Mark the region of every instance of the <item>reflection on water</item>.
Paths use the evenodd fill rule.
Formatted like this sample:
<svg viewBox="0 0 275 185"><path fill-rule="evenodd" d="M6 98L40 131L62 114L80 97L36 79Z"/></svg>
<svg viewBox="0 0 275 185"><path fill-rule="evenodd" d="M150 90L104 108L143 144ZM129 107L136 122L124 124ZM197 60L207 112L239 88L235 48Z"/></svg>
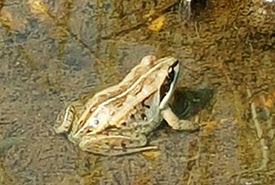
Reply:
<svg viewBox="0 0 275 185"><path fill-rule="evenodd" d="M275 40L274 31L275 5L274 1L256 0L243 1L239 0L223 1L212 0L204 1L173 0L165 1L130 1L46 0L26 0L21 2L13 1L0 1L0 54L1 58L0 73L0 136L1 140L0 145L0 184L167 184L271 184L274 180L274 108L275 94L273 81L275 65L274 50ZM73 146L65 137L57 136L52 129L58 112L69 102L88 92L97 90L119 81L144 55L154 54L160 57L170 55L178 58L183 63L180 81L180 86L196 90L201 89L213 89L214 94L211 100L211 106L204 107L189 119L199 122L204 126L199 132L191 133L174 131L164 125L151 136L153 141L157 141L160 149L158 153L140 154L108 158L86 153Z"/></svg>

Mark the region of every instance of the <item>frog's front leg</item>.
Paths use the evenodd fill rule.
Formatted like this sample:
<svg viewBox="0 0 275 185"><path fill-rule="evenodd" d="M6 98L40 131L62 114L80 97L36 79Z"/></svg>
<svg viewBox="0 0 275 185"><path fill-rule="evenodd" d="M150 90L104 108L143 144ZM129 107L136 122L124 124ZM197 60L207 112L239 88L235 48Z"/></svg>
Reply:
<svg viewBox="0 0 275 185"><path fill-rule="evenodd" d="M82 138L79 144L79 146L82 150L97 154L112 156L124 155L139 152L150 150L154 150L158 148L155 146L145 146L147 143L147 139L145 135L132 136L116 135L103 135L96 134L98 135L87 135Z"/></svg>
<svg viewBox="0 0 275 185"><path fill-rule="evenodd" d="M161 109L161 114L163 118L168 124L170 126L174 129L177 130L187 130L192 131L197 130L199 129L199 125L187 120L183 120L179 119L171 109L172 108L168 107L162 110Z"/></svg>

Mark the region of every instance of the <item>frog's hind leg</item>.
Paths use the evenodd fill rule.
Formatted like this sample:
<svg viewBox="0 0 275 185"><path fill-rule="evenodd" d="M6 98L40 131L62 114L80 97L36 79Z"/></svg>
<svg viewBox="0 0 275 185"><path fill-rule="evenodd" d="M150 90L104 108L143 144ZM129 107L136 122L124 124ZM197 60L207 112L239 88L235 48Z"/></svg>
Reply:
<svg viewBox="0 0 275 185"><path fill-rule="evenodd" d="M147 142L146 136L142 135L138 137L132 137L120 135L97 135L92 137L86 136L88 138L83 138L79 145L82 150L90 152L96 154L111 156L115 156L124 155L140 152L151 150L155 150L158 149L157 146L145 146Z"/></svg>

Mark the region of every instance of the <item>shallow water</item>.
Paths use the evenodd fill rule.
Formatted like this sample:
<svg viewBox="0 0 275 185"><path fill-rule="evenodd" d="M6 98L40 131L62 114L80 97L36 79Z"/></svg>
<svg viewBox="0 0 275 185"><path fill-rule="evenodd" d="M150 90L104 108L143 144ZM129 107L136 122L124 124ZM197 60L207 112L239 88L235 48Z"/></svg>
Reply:
<svg viewBox="0 0 275 185"><path fill-rule="evenodd" d="M275 3L261 0L237 0L225 1L209 0L204 9L200 8L191 16L187 15L186 9L179 10L178 1L130 1L46 0L27 0L23 1L12 0L0 2L0 91L0 184L143 184L271 184L275 181L274 122L275 90L274 85L275 71ZM195 90L202 89L212 89L214 94L209 105L190 118L198 121L205 126L199 132L176 132L166 125L155 131L149 140L159 146L159 151L118 157L104 157L84 152L72 144L64 136L54 134L53 128L57 114L69 102L78 98L81 94L97 90L117 82L123 78L132 67L139 63L142 57L149 54L153 54L159 57L170 55L180 59L182 71L179 85Z"/></svg>

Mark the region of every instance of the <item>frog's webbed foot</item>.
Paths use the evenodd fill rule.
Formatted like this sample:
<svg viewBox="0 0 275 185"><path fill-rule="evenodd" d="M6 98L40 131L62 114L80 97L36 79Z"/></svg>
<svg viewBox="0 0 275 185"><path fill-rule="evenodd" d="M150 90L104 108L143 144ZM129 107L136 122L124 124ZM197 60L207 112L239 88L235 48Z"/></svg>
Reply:
<svg viewBox="0 0 275 185"><path fill-rule="evenodd" d="M163 116L164 120L165 119L169 126L176 130L183 130L194 131L199 129L199 125L190 121L186 120L180 120L172 111L170 107L168 107L161 111L162 116Z"/></svg>

